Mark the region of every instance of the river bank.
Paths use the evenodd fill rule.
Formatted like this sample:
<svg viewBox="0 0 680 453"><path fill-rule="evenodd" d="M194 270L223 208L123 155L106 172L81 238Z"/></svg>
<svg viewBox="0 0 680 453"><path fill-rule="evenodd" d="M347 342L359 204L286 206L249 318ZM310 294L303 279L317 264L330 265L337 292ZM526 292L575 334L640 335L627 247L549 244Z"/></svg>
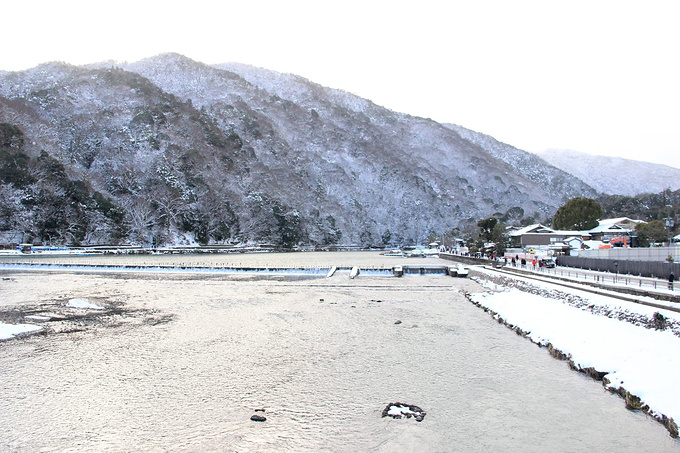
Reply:
<svg viewBox="0 0 680 453"><path fill-rule="evenodd" d="M680 417L680 393L676 391L680 378L680 361L676 354L680 347L680 314L662 308L650 307L614 298L515 276L502 276L477 267L472 277L486 288L488 292L468 294L466 298L490 313L497 320L538 345L547 348L554 357L567 361L570 367L600 381L607 390L622 396L628 409L642 411L662 423L674 438L678 437L678 421Z"/></svg>

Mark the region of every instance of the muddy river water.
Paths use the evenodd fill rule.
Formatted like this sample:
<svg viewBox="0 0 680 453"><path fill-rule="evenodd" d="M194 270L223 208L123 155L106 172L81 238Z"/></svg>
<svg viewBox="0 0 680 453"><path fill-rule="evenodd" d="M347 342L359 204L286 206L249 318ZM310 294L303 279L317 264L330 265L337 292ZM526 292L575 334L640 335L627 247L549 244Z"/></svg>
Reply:
<svg viewBox="0 0 680 453"><path fill-rule="evenodd" d="M220 274L106 272L24 271L2 269L0 307L6 318L28 313L50 315L62 324L44 323L46 334L0 342L0 451L398 451L678 451L678 442L669 437L665 427L643 414L626 410L622 399L605 391L600 383L570 370L567 365L500 324L465 299L461 292L483 290L469 279L430 275L389 276L364 274L352 280L345 270L328 279L322 275ZM219 256L68 258L79 263L174 263L256 265L375 265L388 267L405 263L402 259L365 253L299 254ZM389 402L415 404L427 412L424 420L382 418L382 411ZM83 298L107 308L100 310L66 309L62 304L73 298ZM268 420L257 423L249 418L260 413Z"/></svg>

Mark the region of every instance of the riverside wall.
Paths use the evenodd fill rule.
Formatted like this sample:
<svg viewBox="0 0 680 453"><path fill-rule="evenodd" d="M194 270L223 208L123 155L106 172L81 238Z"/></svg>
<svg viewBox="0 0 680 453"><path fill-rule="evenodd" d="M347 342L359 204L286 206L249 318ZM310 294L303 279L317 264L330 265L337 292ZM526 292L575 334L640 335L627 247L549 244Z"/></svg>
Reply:
<svg viewBox="0 0 680 453"><path fill-rule="evenodd" d="M646 277L667 279L672 271L676 281L680 276L680 262L641 261L626 259L602 258L592 258L580 256L556 256L556 264L563 266L606 272L632 275Z"/></svg>
<svg viewBox="0 0 680 453"><path fill-rule="evenodd" d="M673 246L671 247L651 247L617 248L604 249L582 250L578 252L578 256L585 258L608 259L623 261L664 262L680 262L680 246Z"/></svg>

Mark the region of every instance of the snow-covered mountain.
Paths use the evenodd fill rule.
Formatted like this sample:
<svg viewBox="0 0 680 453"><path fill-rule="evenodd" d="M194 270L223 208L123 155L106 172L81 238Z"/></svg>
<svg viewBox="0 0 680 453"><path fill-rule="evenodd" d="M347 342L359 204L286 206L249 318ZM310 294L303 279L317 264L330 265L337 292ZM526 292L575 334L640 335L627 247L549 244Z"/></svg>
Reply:
<svg viewBox="0 0 680 453"><path fill-rule="evenodd" d="M582 181L532 155L469 130L391 111L341 90L332 90L297 76L236 64L209 66L176 54L165 54L129 64L104 63L78 67L53 62L22 72L0 72L0 186L1 234L20 240L40 240L56 242L98 242L173 243L186 236L204 243L231 241L265 241L283 245L306 244L339 244L384 245L424 242L429 234L460 228L476 229L477 220L494 214L508 222L539 221L552 215L556 209L573 196L596 196L595 190Z"/></svg>
<svg viewBox="0 0 680 453"><path fill-rule="evenodd" d="M664 165L613 157L591 155L571 150L556 150L552 149L537 154L539 156L556 167L577 177L601 193L607 194L633 196L644 193L658 193L667 189L674 191L680 188L680 169Z"/></svg>

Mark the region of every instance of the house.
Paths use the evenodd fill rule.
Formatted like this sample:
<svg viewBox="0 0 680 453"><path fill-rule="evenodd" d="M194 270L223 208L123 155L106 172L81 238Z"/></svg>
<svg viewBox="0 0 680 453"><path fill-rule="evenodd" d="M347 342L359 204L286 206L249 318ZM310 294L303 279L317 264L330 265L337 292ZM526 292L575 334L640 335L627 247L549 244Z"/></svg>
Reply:
<svg viewBox="0 0 680 453"><path fill-rule="evenodd" d="M564 243L566 239L573 237L582 237L582 232L576 231L561 231L550 228L541 224L535 224L512 231L508 233L511 248L523 248L533 246L550 246L559 243ZM559 248L563 248L561 245Z"/></svg>
<svg viewBox="0 0 680 453"><path fill-rule="evenodd" d="M644 221L623 217L612 219L605 219L598 221L598 226L590 230L584 231L567 231L555 230L541 224L536 224L521 228L512 230L508 232L511 248L522 248L533 247L550 249L557 253L566 253L570 250L579 250L583 248L596 248L604 242L607 243L612 239L621 237L628 238L635 235L635 227ZM629 244L634 241L627 240Z"/></svg>
<svg viewBox="0 0 680 453"><path fill-rule="evenodd" d="M592 240L607 242L612 239L618 237L629 237L635 232L635 228L638 224L646 222L639 220L635 220L625 217L620 218L606 219L599 220L599 225L589 231Z"/></svg>
<svg viewBox="0 0 680 453"><path fill-rule="evenodd" d="M578 250L583 248L584 240L582 236L573 236L564 240L564 243L568 245L570 249L574 249Z"/></svg>
<svg viewBox="0 0 680 453"><path fill-rule="evenodd" d="M574 251L578 251L584 248L585 241L583 235L571 236L565 239L561 242L555 242L548 247L553 253L553 255L558 254L570 255Z"/></svg>

